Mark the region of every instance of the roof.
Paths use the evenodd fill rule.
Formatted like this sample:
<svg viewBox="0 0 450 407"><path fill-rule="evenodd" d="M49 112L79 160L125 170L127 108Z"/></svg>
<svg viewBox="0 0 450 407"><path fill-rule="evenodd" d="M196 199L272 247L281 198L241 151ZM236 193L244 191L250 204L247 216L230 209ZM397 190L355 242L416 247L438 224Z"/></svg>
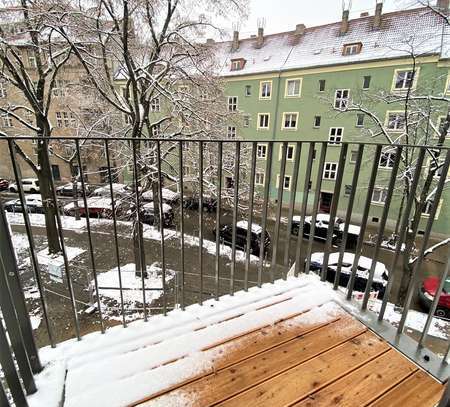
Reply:
<svg viewBox="0 0 450 407"><path fill-rule="evenodd" d="M221 66L219 74L223 76L235 76L341 64L407 57L412 44L417 55L440 55L444 58L450 57L450 27L443 28L443 19L432 11L426 8L419 8L383 14L382 19L381 29L373 29L373 16L366 17L350 20L348 32L344 35L339 35L341 22L307 28L303 35L297 35L292 31L264 36L264 44L259 50L256 46L257 38L240 39L239 50L231 51L231 41L216 43L210 46L215 50ZM359 54L347 56L342 55L343 45L348 44L362 42L362 48ZM243 69L238 71L230 71L230 60L244 57L247 61ZM441 42L443 31L445 31L443 46Z"/></svg>
<svg viewBox="0 0 450 407"><path fill-rule="evenodd" d="M251 227L251 231L254 233L258 234L262 232L262 228L260 225L253 223L252 223ZM236 226L243 229L247 230L248 228L248 222L244 220L242 220L237 222Z"/></svg>

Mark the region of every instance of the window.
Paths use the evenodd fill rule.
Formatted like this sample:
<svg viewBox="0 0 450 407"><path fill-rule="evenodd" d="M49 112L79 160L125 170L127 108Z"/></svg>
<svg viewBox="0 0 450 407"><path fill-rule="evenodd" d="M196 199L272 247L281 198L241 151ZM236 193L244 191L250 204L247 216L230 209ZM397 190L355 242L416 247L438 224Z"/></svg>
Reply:
<svg viewBox="0 0 450 407"><path fill-rule="evenodd" d="M335 100L334 105L336 109L345 110L348 106L349 96L349 92L351 92L347 89L337 89L335 95Z"/></svg>
<svg viewBox="0 0 450 407"><path fill-rule="evenodd" d="M236 127L234 126L228 126L227 129L227 138L231 139L235 139L236 137Z"/></svg>
<svg viewBox="0 0 450 407"><path fill-rule="evenodd" d="M387 117L387 121L386 125L389 130L392 131L400 131L404 130L405 126L405 116L403 112L388 112Z"/></svg>
<svg viewBox="0 0 450 407"><path fill-rule="evenodd" d="M258 144L257 147L257 158L260 159L266 159L267 155L267 144Z"/></svg>
<svg viewBox="0 0 450 407"><path fill-rule="evenodd" d="M36 60L35 55L33 51L33 50L28 49L27 51L27 55L29 67L34 68L36 68Z"/></svg>
<svg viewBox="0 0 450 407"><path fill-rule="evenodd" d="M286 159L290 161L292 161L294 158L295 149L295 145L288 144L287 147ZM279 160L283 159L282 158L283 150L283 145L281 144L279 148Z"/></svg>
<svg viewBox="0 0 450 407"><path fill-rule="evenodd" d="M344 128L341 128L334 127L330 128L328 143L329 144L333 145L337 145L341 143L343 136Z"/></svg>
<svg viewBox="0 0 450 407"><path fill-rule="evenodd" d="M291 177L290 175L286 175L284 176L283 185L283 189L286 190L290 190L291 188ZM280 180L280 176L278 173L277 178L276 187L279 188Z"/></svg>
<svg viewBox="0 0 450 407"><path fill-rule="evenodd" d="M228 97L228 111L232 112L236 112L238 109L238 97L236 96L232 96Z"/></svg>
<svg viewBox="0 0 450 407"><path fill-rule="evenodd" d="M260 129L269 129L270 117L271 116L267 113L258 113L258 123L257 128Z"/></svg>
<svg viewBox="0 0 450 407"><path fill-rule="evenodd" d="M356 150L352 150L350 154L350 163L356 163L358 155L358 151Z"/></svg>
<svg viewBox="0 0 450 407"><path fill-rule="evenodd" d="M414 72L415 71L411 69L409 70L396 70L394 74L393 89L399 91L406 90L410 88L414 88L418 71Z"/></svg>
<svg viewBox="0 0 450 407"><path fill-rule="evenodd" d="M356 43L346 44L343 46L343 55L346 56L358 54L361 52L362 47L362 43L360 42Z"/></svg>
<svg viewBox="0 0 450 407"><path fill-rule="evenodd" d="M319 128L321 124L321 116L315 116L314 119L314 128Z"/></svg>
<svg viewBox="0 0 450 407"><path fill-rule="evenodd" d="M61 179L60 171L59 166L59 165L52 164L51 167L52 174L55 181L60 181Z"/></svg>
<svg viewBox="0 0 450 407"><path fill-rule="evenodd" d="M330 162L326 162L324 167L323 178L323 179L330 180L335 180L336 178L337 173L338 163Z"/></svg>
<svg viewBox="0 0 450 407"><path fill-rule="evenodd" d="M358 113L357 115L356 126L358 127L362 127L364 126L364 122L365 116L363 113Z"/></svg>
<svg viewBox="0 0 450 407"><path fill-rule="evenodd" d="M373 191L372 198L371 202L372 201L374 203L385 203L386 201L388 191L387 188L381 187L375 187Z"/></svg>
<svg viewBox="0 0 450 407"><path fill-rule="evenodd" d="M395 152L389 151L385 152L382 152L379 163L379 168L388 169L392 169L394 166L396 156Z"/></svg>
<svg viewBox="0 0 450 407"><path fill-rule="evenodd" d="M319 92L324 92L326 88L326 80L319 80Z"/></svg>
<svg viewBox="0 0 450 407"><path fill-rule="evenodd" d="M71 112L61 111L63 112L56 112L56 119L57 127L61 128L64 127L68 128L69 127L76 127L76 120L74 114Z"/></svg>
<svg viewBox="0 0 450 407"><path fill-rule="evenodd" d="M366 90L370 88L371 78L371 76L364 76L363 81L363 89Z"/></svg>
<svg viewBox="0 0 450 407"><path fill-rule="evenodd" d="M241 70L244 68L246 61L246 60L242 58L237 58L239 59L232 59L231 62L231 66L230 70L233 71Z"/></svg>
<svg viewBox="0 0 450 407"><path fill-rule="evenodd" d="M244 115L243 118L243 127L249 127L250 125L250 115Z"/></svg>
<svg viewBox="0 0 450 407"><path fill-rule="evenodd" d="M6 113L7 114L2 114L2 127L13 127L12 117L10 115Z"/></svg>
<svg viewBox="0 0 450 407"><path fill-rule="evenodd" d="M160 98L158 97L156 97L151 100L150 107L151 112L160 112Z"/></svg>
<svg viewBox="0 0 450 407"><path fill-rule="evenodd" d="M422 215L430 216L429 215L431 214L433 203L435 201L431 200L427 200L425 203L425 204L422 209Z"/></svg>
<svg viewBox="0 0 450 407"><path fill-rule="evenodd" d="M449 72L446 83L445 88L444 94L449 95L450 93L450 72Z"/></svg>
<svg viewBox="0 0 450 407"><path fill-rule="evenodd" d="M183 175L186 176L190 175L191 173L191 168L188 166L183 166Z"/></svg>
<svg viewBox="0 0 450 407"><path fill-rule="evenodd" d="M225 187L226 189L230 189L234 188L234 180L231 176L227 176L224 178L225 182Z"/></svg>
<svg viewBox="0 0 450 407"><path fill-rule="evenodd" d="M263 186L265 181L265 176L264 172L256 172L255 175L255 185Z"/></svg>
<svg viewBox="0 0 450 407"><path fill-rule="evenodd" d="M152 127L152 133L153 137L159 137L161 134L161 126L158 122L158 124L154 124Z"/></svg>
<svg viewBox="0 0 450 407"><path fill-rule="evenodd" d="M132 119L131 115L124 113L123 114L123 119L124 125L131 125L132 123Z"/></svg>
<svg viewBox="0 0 450 407"><path fill-rule="evenodd" d="M301 87L302 79L298 78L296 79L290 79L286 81L285 97L300 97L301 93Z"/></svg>
<svg viewBox="0 0 450 407"><path fill-rule="evenodd" d="M251 96L251 85L246 85L245 88L245 96L247 97Z"/></svg>
<svg viewBox="0 0 450 407"><path fill-rule="evenodd" d="M6 98L7 96L7 94L6 83L2 82L0 82L0 98Z"/></svg>
<svg viewBox="0 0 450 407"><path fill-rule="evenodd" d="M298 113L283 113L283 120L282 129L291 129L296 130L297 128L298 117Z"/></svg>
<svg viewBox="0 0 450 407"><path fill-rule="evenodd" d="M261 82L260 83L260 99L269 99L271 98L272 82L273 81L263 81Z"/></svg>
<svg viewBox="0 0 450 407"><path fill-rule="evenodd" d="M348 184L344 186L344 196L350 196L352 192L352 185L351 185Z"/></svg>
<svg viewBox="0 0 450 407"><path fill-rule="evenodd" d="M56 79L54 83L54 88L53 86L52 92L53 96L57 97L61 96L62 97L66 95L67 81L59 79Z"/></svg>

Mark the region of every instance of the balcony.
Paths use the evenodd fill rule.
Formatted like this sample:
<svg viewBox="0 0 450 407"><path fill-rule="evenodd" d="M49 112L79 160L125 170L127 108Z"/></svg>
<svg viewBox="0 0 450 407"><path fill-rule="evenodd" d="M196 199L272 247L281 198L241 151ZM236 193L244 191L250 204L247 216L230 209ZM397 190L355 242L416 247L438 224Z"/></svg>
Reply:
<svg viewBox="0 0 450 407"><path fill-rule="evenodd" d="M52 194L62 255L46 256L43 216L24 209L26 201L13 139L9 138L0 147L9 152L21 210L0 213L0 305L3 322L0 326L1 406L210 406L214 405L295 406L347 405L356 406L445 406L449 403L448 322L436 317L449 268L446 239L436 228L450 162L450 149L437 148L442 165L425 185L431 166L425 164L430 148L419 146L343 143L330 147L324 142L260 142L266 145L264 160L259 157L258 142L187 140L100 140L107 164L116 145L131 145L132 185L120 189L110 181L103 189L110 192L99 198L88 197L83 173L78 197L64 199ZM418 306L424 278L432 274L438 281L426 313ZM412 270L401 306L395 306L404 258L410 258ZM75 200L85 215L76 221L64 208ZM414 156L415 170L406 174L402 162L404 152ZM405 176L410 177L409 192L399 206L399 195ZM144 168L151 168L157 189L148 190ZM414 220L418 195L424 197L423 215ZM145 200L149 195L158 196L152 218ZM411 233L414 242L412 256L405 257L404 247L411 243ZM386 148L395 150L388 163L381 158ZM64 143L72 143L82 158L78 140L64 138ZM99 200L107 204L101 213L92 211ZM257 171L264 172L262 186L255 185ZM17 236L25 237L27 248L24 255ZM172 202L173 215L166 216L169 198ZM38 328L31 324L38 314L42 320ZM398 238L387 241L394 227ZM152 154L139 147L149 144ZM127 201L126 209L119 207L119 201ZM186 175L186 162L192 168Z"/></svg>

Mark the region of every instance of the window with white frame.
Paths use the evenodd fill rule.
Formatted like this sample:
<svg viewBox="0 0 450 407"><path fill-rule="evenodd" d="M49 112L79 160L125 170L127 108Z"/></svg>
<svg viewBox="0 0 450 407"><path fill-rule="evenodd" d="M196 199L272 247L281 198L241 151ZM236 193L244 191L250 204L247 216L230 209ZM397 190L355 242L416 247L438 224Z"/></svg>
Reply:
<svg viewBox="0 0 450 407"><path fill-rule="evenodd" d="M263 186L265 181L265 173L262 171L257 171L255 174L255 185Z"/></svg>
<svg viewBox="0 0 450 407"><path fill-rule="evenodd" d="M243 127L249 127L250 125L250 115L244 115L243 118Z"/></svg>
<svg viewBox="0 0 450 407"><path fill-rule="evenodd" d="M286 190L290 190L291 188L291 176L289 175L285 175L283 181L283 189ZM280 174L277 175L277 180L276 187L279 188L280 184Z"/></svg>
<svg viewBox="0 0 450 407"><path fill-rule="evenodd" d="M228 99L228 111L232 112L236 112L238 109L238 97L236 96L229 96Z"/></svg>
<svg viewBox="0 0 450 407"><path fill-rule="evenodd" d="M152 125L152 133L153 137L159 137L161 134L161 125L159 123Z"/></svg>
<svg viewBox="0 0 450 407"><path fill-rule="evenodd" d="M258 113L258 124L257 128L260 129L269 129L270 119L270 115L267 113Z"/></svg>
<svg viewBox="0 0 450 407"><path fill-rule="evenodd" d="M334 105L336 109L345 110L348 106L350 90L348 89L337 89L335 93L335 98Z"/></svg>
<svg viewBox="0 0 450 407"><path fill-rule="evenodd" d="M332 162L326 162L324 168L323 175L323 179L330 180L335 180L336 178L337 173L338 163Z"/></svg>
<svg viewBox="0 0 450 407"><path fill-rule="evenodd" d="M379 164L379 168L388 169L392 169L394 166L396 155L394 151L387 151L381 153Z"/></svg>
<svg viewBox="0 0 450 407"><path fill-rule="evenodd" d="M37 64L36 65L36 60L35 55L33 50L29 49L28 48L27 53L28 63L30 67L35 68L36 68Z"/></svg>
<svg viewBox="0 0 450 407"><path fill-rule="evenodd" d="M6 83L4 82L0 82L0 98L6 98L7 96L7 92Z"/></svg>
<svg viewBox="0 0 450 407"><path fill-rule="evenodd" d="M66 94L67 85L68 81L60 79L58 79L54 81L54 86L52 90L52 92L53 96L58 97L64 97Z"/></svg>
<svg viewBox="0 0 450 407"><path fill-rule="evenodd" d="M388 112L387 121L387 128L391 131L403 131L405 127L405 116L404 112Z"/></svg>
<svg viewBox="0 0 450 407"><path fill-rule="evenodd" d="M231 139L235 139L236 137L237 132L236 131L236 127L234 126L228 126L227 129L227 138Z"/></svg>
<svg viewBox="0 0 450 407"><path fill-rule="evenodd" d="M60 111L56 112L56 121L57 127L61 128L65 127L67 128L72 127L70 128L76 127L76 120L75 115L71 112L63 111Z"/></svg>
<svg viewBox="0 0 450 407"><path fill-rule="evenodd" d="M123 114L123 119L124 125L131 125L132 123L132 119L131 115L124 113Z"/></svg>
<svg viewBox="0 0 450 407"><path fill-rule="evenodd" d="M257 147L257 158L260 159L266 159L267 155L267 144L258 144Z"/></svg>
<svg viewBox="0 0 450 407"><path fill-rule="evenodd" d="M358 113L357 115L356 126L359 127L363 127L364 125L365 114L361 113Z"/></svg>
<svg viewBox="0 0 450 407"><path fill-rule="evenodd" d="M356 163L358 155L358 150L352 150L350 153L350 158L349 162L352 163Z"/></svg>
<svg viewBox="0 0 450 407"><path fill-rule="evenodd" d="M295 145L289 144L287 145L286 158L287 160L291 161L294 159L295 149ZM279 148L279 160L281 160L283 156L283 144L281 144Z"/></svg>
<svg viewBox="0 0 450 407"><path fill-rule="evenodd" d="M335 145L337 145L341 143L343 136L344 128L338 127L332 127L331 129L330 127L329 135L328 144Z"/></svg>
<svg viewBox="0 0 450 407"><path fill-rule="evenodd" d="M302 79L298 78L296 79L288 79L286 82L285 96L288 97L300 97L301 91L301 87Z"/></svg>
<svg viewBox="0 0 450 407"><path fill-rule="evenodd" d="M1 119L2 117L2 127L13 127L12 116L6 113L7 114L2 114Z"/></svg>
<svg viewBox="0 0 450 407"><path fill-rule="evenodd" d="M271 98L272 82L270 81L263 81L261 82L260 83L260 99L269 99Z"/></svg>
<svg viewBox="0 0 450 407"><path fill-rule="evenodd" d="M298 113L294 113L290 112L291 113L283 113L283 129L297 129L298 117Z"/></svg>
<svg viewBox="0 0 450 407"><path fill-rule="evenodd" d="M343 46L343 50L342 54L345 56L353 55L358 54L361 52L362 47L362 43L360 42L356 43L346 44Z"/></svg>
<svg viewBox="0 0 450 407"><path fill-rule="evenodd" d="M371 201L374 203L385 203L386 201L387 196L388 192L388 189L384 187L374 187L374 188Z"/></svg>
<svg viewBox="0 0 450 407"><path fill-rule="evenodd" d="M160 112L160 98L158 97L156 97L152 99L150 103L150 110L153 112Z"/></svg>
<svg viewBox="0 0 450 407"><path fill-rule="evenodd" d="M397 90L406 90L413 87L415 74L413 70L396 70L394 76L394 89Z"/></svg>

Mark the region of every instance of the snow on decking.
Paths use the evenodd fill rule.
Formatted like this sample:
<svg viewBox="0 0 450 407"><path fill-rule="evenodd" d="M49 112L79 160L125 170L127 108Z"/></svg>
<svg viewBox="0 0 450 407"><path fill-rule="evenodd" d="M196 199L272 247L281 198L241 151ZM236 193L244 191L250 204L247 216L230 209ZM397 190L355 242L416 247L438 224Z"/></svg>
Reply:
<svg viewBox="0 0 450 407"><path fill-rule="evenodd" d="M214 348L203 353L202 350L255 329L272 324L287 316L308 310L297 323L305 324L331 320L337 312L337 306L328 303L334 299L335 294L329 287L312 276L305 275L300 278L289 278L285 281L280 280L273 284L264 284L262 288L253 287L247 292L238 292L233 296L223 296L219 301L211 300L204 302L204 306L190 305L185 311L175 310L165 316L153 316L148 322L138 321L132 323L126 328L119 326L111 328L103 335L97 332L87 335L79 342L72 340L60 344L56 349L44 348L40 351L41 359L50 366L38 378L39 392L29 397L31 407L38 406L57 407L55 393L62 395L62 376L67 369L64 407L103 406L113 407L125 406L188 378L210 370L215 355ZM47 386L52 386L51 392Z"/></svg>

